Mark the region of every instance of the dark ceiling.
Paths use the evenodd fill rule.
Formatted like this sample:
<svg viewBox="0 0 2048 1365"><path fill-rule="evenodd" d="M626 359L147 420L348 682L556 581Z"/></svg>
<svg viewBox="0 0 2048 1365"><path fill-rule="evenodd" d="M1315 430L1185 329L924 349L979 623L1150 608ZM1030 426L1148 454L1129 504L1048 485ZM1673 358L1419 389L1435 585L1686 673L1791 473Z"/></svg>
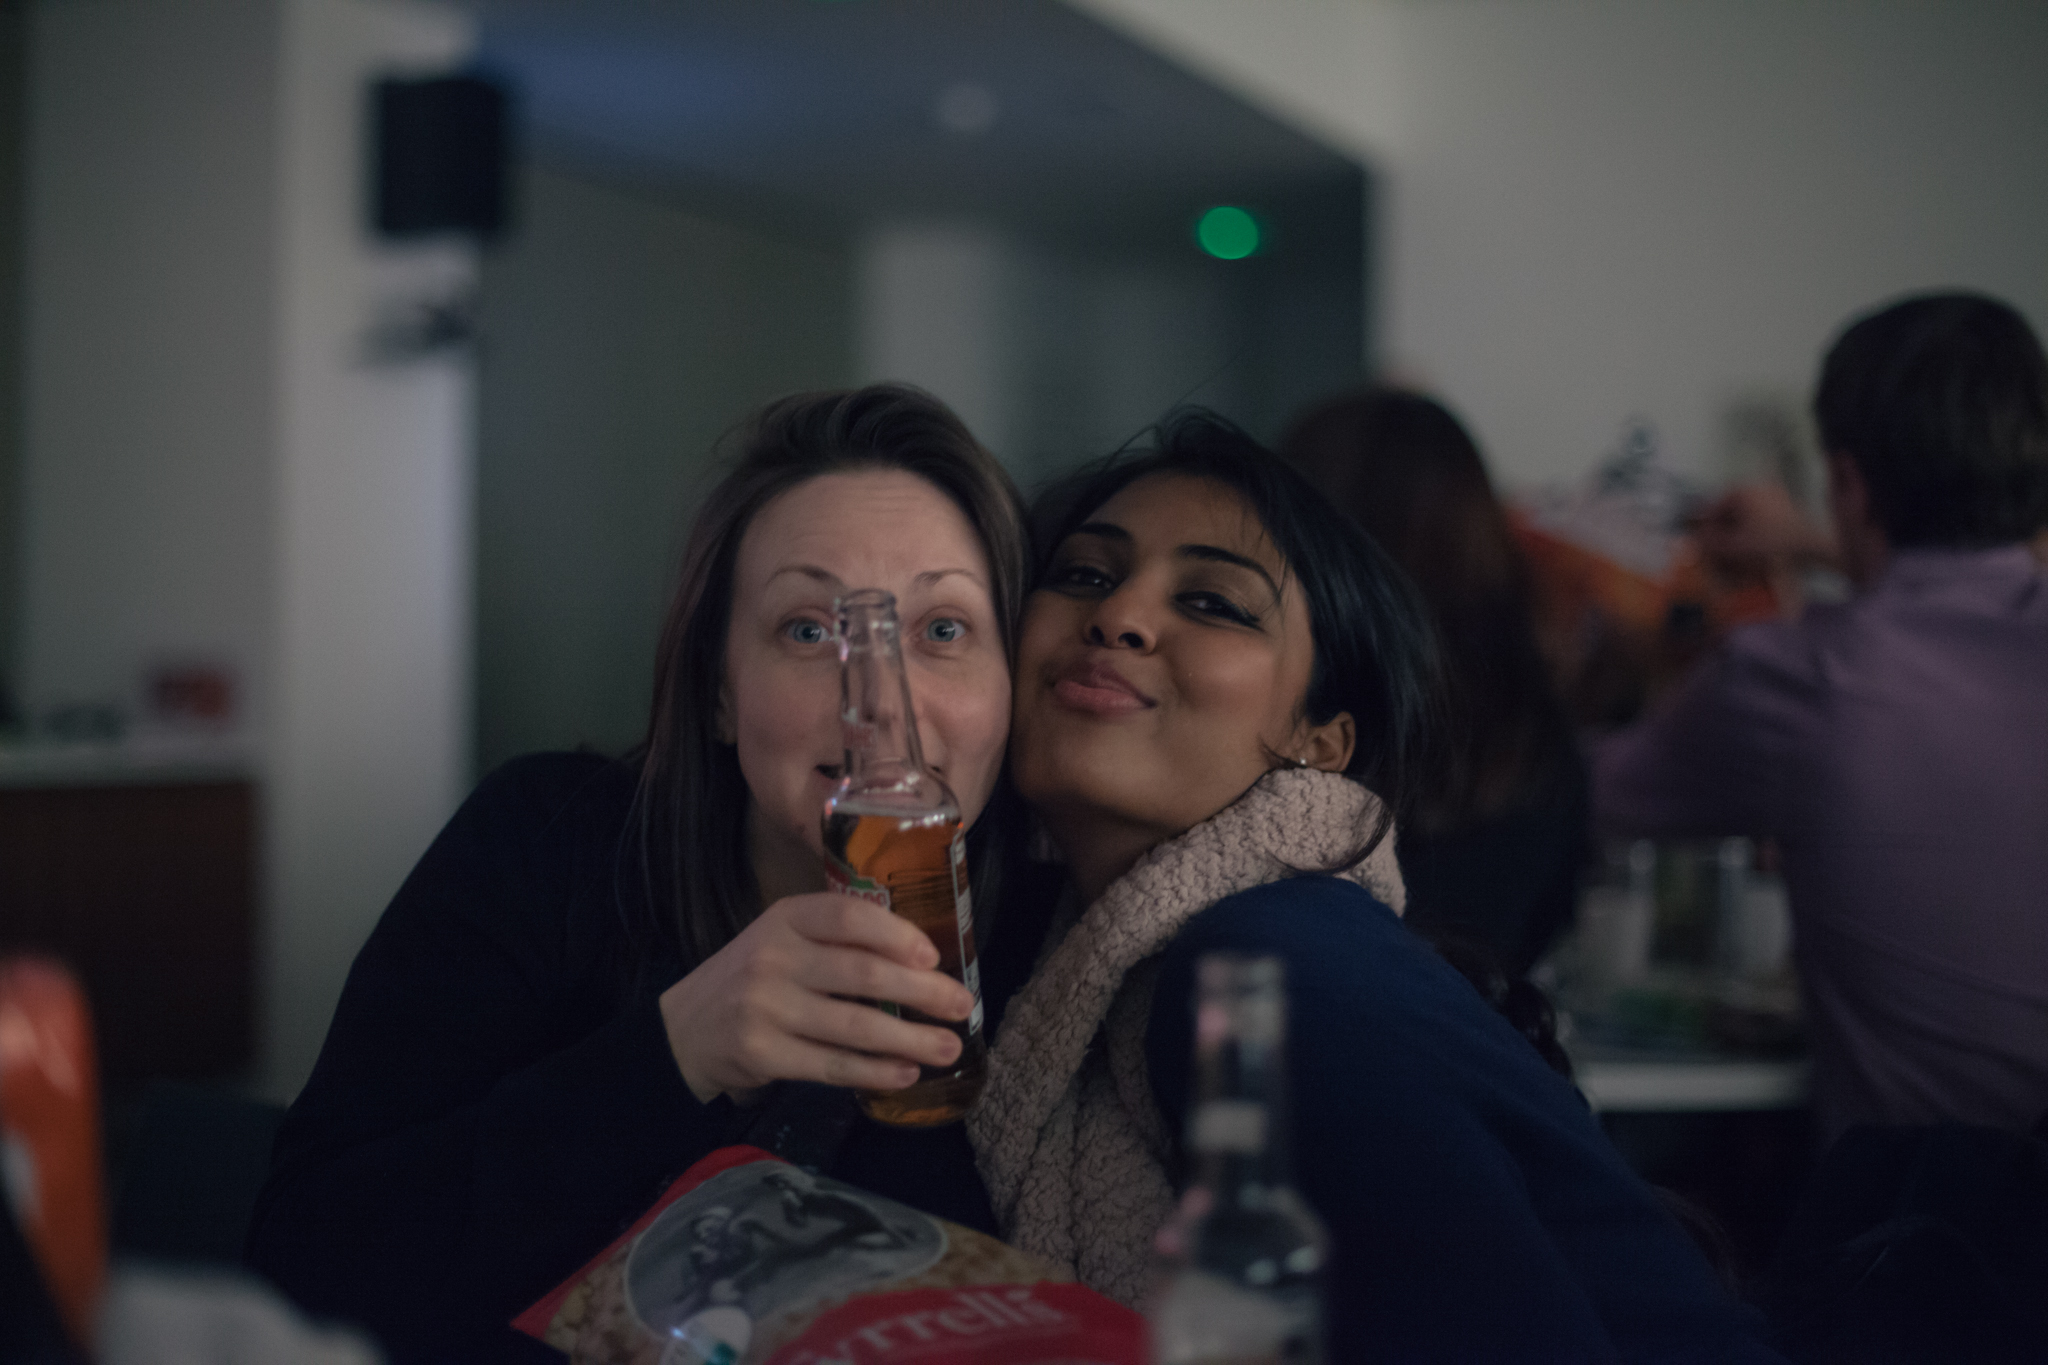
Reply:
<svg viewBox="0 0 2048 1365"><path fill-rule="evenodd" d="M776 213L844 225L880 216L975 216L1111 251L1185 234L1196 213L1215 202L1249 205L1268 222L1276 251L1357 230L1363 176L1356 164L1055 0L480 0L482 62L515 86L525 135L540 154ZM1314 251L1359 249L1350 242L1315 241Z"/></svg>

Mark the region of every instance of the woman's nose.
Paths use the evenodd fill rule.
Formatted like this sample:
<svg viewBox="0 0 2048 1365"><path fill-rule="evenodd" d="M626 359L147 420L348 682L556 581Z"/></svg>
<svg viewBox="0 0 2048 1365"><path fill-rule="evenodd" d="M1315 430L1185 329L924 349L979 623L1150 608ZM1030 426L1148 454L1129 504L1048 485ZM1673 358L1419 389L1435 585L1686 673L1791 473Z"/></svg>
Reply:
<svg viewBox="0 0 2048 1365"><path fill-rule="evenodd" d="M946 751L945 734L937 722L937 717L929 711L921 698L913 698L912 710L920 743L921 756L929 767L943 776L945 767Z"/></svg>
<svg viewBox="0 0 2048 1365"><path fill-rule="evenodd" d="M1093 645L1144 650L1151 648L1157 635L1126 592L1117 592L1102 600L1086 624L1086 639Z"/></svg>

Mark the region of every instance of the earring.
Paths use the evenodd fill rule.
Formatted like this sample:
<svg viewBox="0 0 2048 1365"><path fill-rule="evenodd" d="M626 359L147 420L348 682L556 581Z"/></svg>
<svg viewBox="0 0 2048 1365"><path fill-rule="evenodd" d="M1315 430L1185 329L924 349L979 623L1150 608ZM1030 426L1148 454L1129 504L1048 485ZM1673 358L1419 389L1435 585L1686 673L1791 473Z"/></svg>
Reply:
<svg viewBox="0 0 2048 1365"><path fill-rule="evenodd" d="M1293 767L1297 769L1306 769L1310 767L1310 763L1306 758L1300 757L1293 758Z"/></svg>

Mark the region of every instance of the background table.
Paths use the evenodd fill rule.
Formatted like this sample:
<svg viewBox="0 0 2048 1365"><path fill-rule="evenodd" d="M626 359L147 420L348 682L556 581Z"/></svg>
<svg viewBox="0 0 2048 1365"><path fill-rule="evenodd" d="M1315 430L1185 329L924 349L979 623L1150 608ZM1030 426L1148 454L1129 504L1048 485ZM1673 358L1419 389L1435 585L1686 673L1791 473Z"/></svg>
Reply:
<svg viewBox="0 0 2048 1365"><path fill-rule="evenodd" d="M1804 1107L1808 1091L1808 1063L1804 1058L1766 1059L1709 1056L1689 1057L1657 1056L1610 1049L1581 1048L1572 1051L1576 1080L1595 1112L1713 1112L1786 1110Z"/></svg>

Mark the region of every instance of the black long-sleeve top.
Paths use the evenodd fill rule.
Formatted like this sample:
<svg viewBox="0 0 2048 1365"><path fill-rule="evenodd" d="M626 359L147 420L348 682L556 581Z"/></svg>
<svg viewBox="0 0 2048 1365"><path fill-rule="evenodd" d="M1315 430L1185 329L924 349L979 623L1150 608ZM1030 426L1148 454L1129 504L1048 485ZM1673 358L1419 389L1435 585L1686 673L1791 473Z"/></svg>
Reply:
<svg viewBox="0 0 2048 1365"><path fill-rule="evenodd" d="M791 1086L761 1111L695 1100L668 1046L656 1000L687 968L676 952L636 929L645 912L621 848L635 779L628 767L586 755L542 755L514 761L485 780L444 829L400 890L353 965L315 1071L284 1122L249 1237L249 1261L311 1313L364 1325L397 1361L560 1361L559 1354L510 1330L508 1321L599 1252L695 1160L736 1140L802 1154L822 1126L831 1175L982 1231L996 1230L962 1127L895 1131L860 1118L845 1093ZM983 978L993 1018L1006 977L992 969Z"/></svg>
<svg viewBox="0 0 2048 1365"><path fill-rule="evenodd" d="M673 950L648 950L620 857L633 785L630 770L589 756L520 759L486 779L427 852L356 960L315 1072L284 1124L250 1239L250 1259L309 1311L366 1325L397 1361L560 1361L504 1324L601 1250L697 1158L736 1140L767 1146L856 1185L983 1231L997 1231L962 1127L894 1131L855 1117L845 1092L786 1085L760 1110L696 1102L671 1055L655 1001L686 967ZM1721 1292L1698 1255L1610 1146L1572 1087L1388 910L1349 882L1302 877L1224 899L1188 924L1166 951L1147 1032L1148 1070L1171 1132L1188 1108L1193 963L1208 948L1277 953L1288 963L1295 1176L1337 1247L1328 1286L1332 1360L1769 1360L1755 1322ZM1033 959L1050 907L1043 890L1013 898L982 962L990 1029Z"/></svg>

